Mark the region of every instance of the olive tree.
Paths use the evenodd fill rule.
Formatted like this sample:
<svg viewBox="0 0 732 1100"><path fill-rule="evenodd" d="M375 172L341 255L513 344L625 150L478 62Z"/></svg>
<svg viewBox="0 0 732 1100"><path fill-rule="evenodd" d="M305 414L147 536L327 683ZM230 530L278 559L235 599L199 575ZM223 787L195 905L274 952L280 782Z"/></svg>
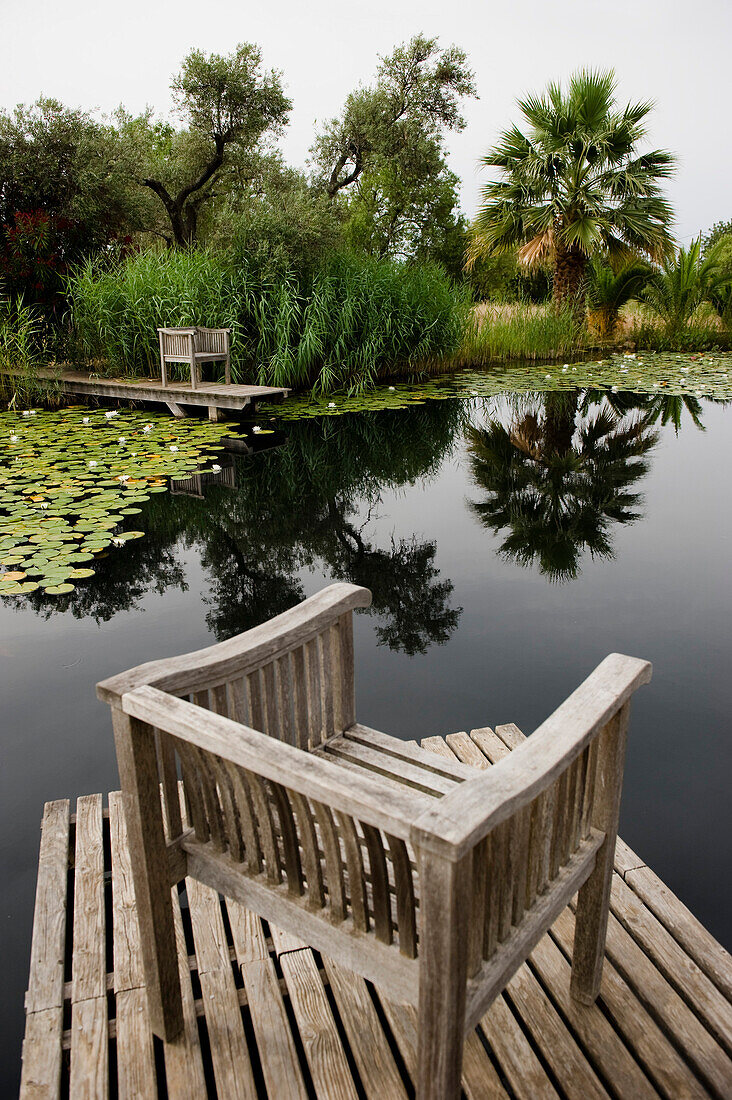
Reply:
<svg viewBox="0 0 732 1100"><path fill-rule="evenodd" d="M283 131L292 103L283 92L280 74L274 70L263 71L261 53L255 45L244 43L225 56L194 50L185 58L181 70L172 83L175 102L186 128L180 132L168 128L165 140L152 147L148 171L143 173L141 183L158 196L166 212L175 245L182 247L195 243L200 208L213 197L226 174L250 176L267 140Z"/></svg>

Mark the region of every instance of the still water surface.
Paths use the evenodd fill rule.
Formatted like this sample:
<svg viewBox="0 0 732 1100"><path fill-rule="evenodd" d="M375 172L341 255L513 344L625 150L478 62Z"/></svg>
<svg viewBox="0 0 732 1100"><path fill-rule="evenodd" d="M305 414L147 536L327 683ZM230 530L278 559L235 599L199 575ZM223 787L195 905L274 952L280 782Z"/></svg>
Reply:
<svg viewBox="0 0 732 1100"><path fill-rule="evenodd" d="M117 776L108 712L95 698L95 682L138 663L208 645L276 614L337 578L371 587L374 606L355 620L358 720L407 739L508 722L531 732L610 650L651 659L654 681L635 697L620 834L728 947L732 939L730 908L730 745L732 601L729 567L732 534L732 409L702 401L702 431L684 409L678 435L671 423L640 426L633 399L582 408L583 393L565 399L538 396L474 402L447 400L417 407L288 424L283 445L251 457L238 457L203 497L160 494L138 516L148 536L109 556L96 576L69 596L0 601L1 704L3 717L0 822L3 939L2 1062L8 1087L17 1080L42 802L116 788Z"/></svg>

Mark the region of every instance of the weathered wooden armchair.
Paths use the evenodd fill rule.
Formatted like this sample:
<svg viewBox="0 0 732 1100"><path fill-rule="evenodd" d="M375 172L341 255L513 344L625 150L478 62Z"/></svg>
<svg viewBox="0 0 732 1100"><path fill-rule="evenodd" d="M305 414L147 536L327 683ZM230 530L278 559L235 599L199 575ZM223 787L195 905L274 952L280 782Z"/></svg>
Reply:
<svg viewBox="0 0 732 1100"><path fill-rule="evenodd" d="M459 1095L463 1036L480 1018L574 894L579 890L571 994L584 1004L594 1001L600 984L631 694L651 677L648 662L611 654L529 739L484 773L359 725L355 722L352 611L370 604L369 590L338 583L267 623L196 653L144 665L99 684L97 694L111 705L141 930L151 1019L157 1035L172 1040L183 1026L170 888L187 875L206 883L375 983L390 998L419 1006L419 1099L448 1100ZM178 775L182 775L188 824L180 817Z"/></svg>
<svg viewBox="0 0 732 1100"><path fill-rule="evenodd" d="M227 385L231 383L230 358L230 330L199 327L189 328L158 328L160 350L162 386L168 387L167 363L185 363L190 364L191 388L195 390L199 379L199 366L206 362L225 361L225 381Z"/></svg>

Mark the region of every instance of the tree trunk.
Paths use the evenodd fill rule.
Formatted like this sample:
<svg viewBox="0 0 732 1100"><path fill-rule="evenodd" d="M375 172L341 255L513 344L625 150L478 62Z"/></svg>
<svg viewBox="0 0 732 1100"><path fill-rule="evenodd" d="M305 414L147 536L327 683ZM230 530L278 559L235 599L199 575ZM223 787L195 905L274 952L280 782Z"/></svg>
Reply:
<svg viewBox="0 0 732 1100"><path fill-rule="evenodd" d="M584 287L587 255L575 246L567 248L559 246L556 252L555 267L553 283L553 299L556 309L570 306L575 315L582 316L584 309Z"/></svg>

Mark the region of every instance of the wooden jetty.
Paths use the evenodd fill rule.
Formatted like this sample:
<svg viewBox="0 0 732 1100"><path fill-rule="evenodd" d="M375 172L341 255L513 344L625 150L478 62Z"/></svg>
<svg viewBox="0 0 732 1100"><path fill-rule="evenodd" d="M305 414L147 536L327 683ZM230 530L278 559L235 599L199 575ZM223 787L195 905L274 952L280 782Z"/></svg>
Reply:
<svg viewBox="0 0 732 1100"><path fill-rule="evenodd" d="M43 818L24 1044L21 1097L118 1097L322 1098L388 1100L413 1096L416 1038L414 1010L389 1001L377 988L192 879L174 896L179 968L183 986L185 1031L176 1042L165 1044L153 1037L149 1026L134 895L120 794L112 792L105 809L100 793L79 798L73 815L67 799L46 804ZM732 971L730 956L637 855L618 839L601 997L592 1007L577 1003L569 994L574 921L573 905L564 911L465 1042L462 1083L467 1100L564 1098L568 1100L730 1097L732 1093ZM424 739L423 748L486 770L524 739L517 727L508 725Z"/></svg>
<svg viewBox="0 0 732 1100"><path fill-rule="evenodd" d="M207 407L210 420L219 420L253 406L259 401L280 403L289 395L289 388L217 383L199 383L194 391L189 382L173 382L164 387L160 381L153 379L111 379L99 377L89 372L66 370L59 371L50 369L38 371L38 377L51 380L61 393L82 400L91 397L99 397L125 401L166 404L175 417L185 417L188 406Z"/></svg>

